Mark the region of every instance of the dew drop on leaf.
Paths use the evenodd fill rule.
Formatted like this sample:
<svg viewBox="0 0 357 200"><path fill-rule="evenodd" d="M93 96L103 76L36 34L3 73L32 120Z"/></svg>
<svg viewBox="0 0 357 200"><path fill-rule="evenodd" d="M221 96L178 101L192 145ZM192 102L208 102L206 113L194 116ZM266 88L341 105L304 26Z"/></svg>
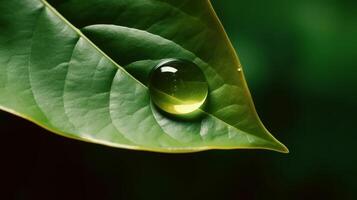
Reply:
<svg viewBox="0 0 357 200"><path fill-rule="evenodd" d="M178 115L185 115L193 113L199 110L204 104L207 98L208 92L208 85L205 76L199 67L192 62L180 59L169 59L162 62L155 67L151 73L149 83L149 87L151 99L156 106L161 110L169 114Z"/></svg>

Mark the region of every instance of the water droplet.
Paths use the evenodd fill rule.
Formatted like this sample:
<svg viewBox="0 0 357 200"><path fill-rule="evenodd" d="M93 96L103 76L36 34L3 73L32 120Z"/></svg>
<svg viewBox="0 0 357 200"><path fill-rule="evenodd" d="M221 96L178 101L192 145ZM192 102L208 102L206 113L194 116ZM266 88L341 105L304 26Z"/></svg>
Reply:
<svg viewBox="0 0 357 200"><path fill-rule="evenodd" d="M205 103L208 93L208 85L204 75L200 68L192 62L186 60L176 59L170 59L165 61L164 61L155 67L151 74L149 82L149 88L152 101L158 108L167 113L177 115L183 115L193 113L198 110Z"/></svg>
<svg viewBox="0 0 357 200"><path fill-rule="evenodd" d="M242 66L239 62L237 70L238 72L242 72Z"/></svg>

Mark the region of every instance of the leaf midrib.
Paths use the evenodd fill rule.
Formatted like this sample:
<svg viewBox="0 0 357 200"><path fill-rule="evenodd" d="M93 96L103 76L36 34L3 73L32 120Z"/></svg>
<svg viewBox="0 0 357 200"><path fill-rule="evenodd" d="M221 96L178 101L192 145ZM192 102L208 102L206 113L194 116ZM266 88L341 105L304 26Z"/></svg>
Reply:
<svg viewBox="0 0 357 200"><path fill-rule="evenodd" d="M121 66L118 64L104 52L99 48L85 35L76 27L71 23L61 14L51 5L45 0L38 0L41 2L51 11L65 23L70 27L81 37L85 40L94 48L107 59L126 74L127 75L138 83L145 88L148 89L148 87L144 84L138 80ZM236 127L231 125L225 121L201 109L198 109L205 114L214 118L220 121L226 125L246 134L247 135L251 135L251 136L259 138L275 146L273 142L259 136L248 133ZM270 138L271 136L271 139L275 140L280 144L273 136L269 135ZM225 35L226 37L226 41L227 39L227 35ZM234 62L237 62L236 58ZM208 4L210 2L207 0Z"/></svg>

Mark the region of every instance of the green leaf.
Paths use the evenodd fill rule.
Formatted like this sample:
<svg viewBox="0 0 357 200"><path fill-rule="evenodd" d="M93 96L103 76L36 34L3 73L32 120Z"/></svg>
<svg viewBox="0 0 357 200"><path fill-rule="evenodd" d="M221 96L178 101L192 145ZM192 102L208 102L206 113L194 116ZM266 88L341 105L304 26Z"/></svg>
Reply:
<svg viewBox="0 0 357 200"><path fill-rule="evenodd" d="M122 148L163 152L191 152L212 149L223 149L256 148L287 152L287 148L273 137L263 126L256 113L237 57L226 35L209 2L205 0L186 1L168 0L52 0L47 2L43 0L0 0L0 108L29 120L53 132L70 138ZM207 104L202 119L181 121L163 115L152 106L146 84L148 74L154 66L162 60L169 58L180 58L187 59L197 64L203 71L208 81L210 90Z"/></svg>

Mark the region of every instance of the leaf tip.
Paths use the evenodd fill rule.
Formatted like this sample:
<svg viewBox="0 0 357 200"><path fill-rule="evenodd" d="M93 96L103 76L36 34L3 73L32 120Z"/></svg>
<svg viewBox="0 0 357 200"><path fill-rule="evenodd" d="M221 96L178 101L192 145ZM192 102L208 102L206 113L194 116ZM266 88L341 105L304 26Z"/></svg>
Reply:
<svg viewBox="0 0 357 200"><path fill-rule="evenodd" d="M278 152L287 154L290 153L289 149L282 143L279 141L275 139L273 144L272 145L270 149L271 150Z"/></svg>

